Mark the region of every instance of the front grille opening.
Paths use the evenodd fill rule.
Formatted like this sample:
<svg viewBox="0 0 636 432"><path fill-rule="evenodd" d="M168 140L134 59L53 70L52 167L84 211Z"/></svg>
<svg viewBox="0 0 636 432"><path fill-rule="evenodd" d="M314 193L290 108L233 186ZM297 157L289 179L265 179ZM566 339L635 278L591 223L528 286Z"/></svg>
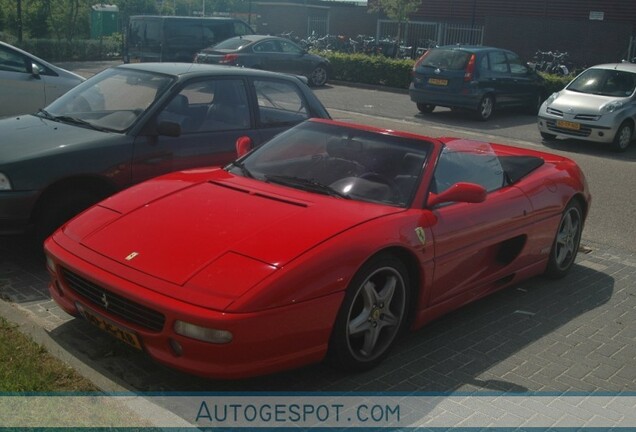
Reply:
<svg viewBox="0 0 636 432"><path fill-rule="evenodd" d="M62 267L62 276L67 287L73 291L99 310L105 311L124 320L129 323L137 325L151 331L158 332L162 330L165 323L165 316L161 313L117 294L113 293L69 270Z"/></svg>

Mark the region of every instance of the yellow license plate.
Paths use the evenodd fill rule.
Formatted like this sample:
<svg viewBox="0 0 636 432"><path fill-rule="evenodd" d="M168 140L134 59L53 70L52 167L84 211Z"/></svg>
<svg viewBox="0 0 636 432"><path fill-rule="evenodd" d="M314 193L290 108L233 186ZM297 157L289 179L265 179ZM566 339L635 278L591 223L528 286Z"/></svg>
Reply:
<svg viewBox="0 0 636 432"><path fill-rule="evenodd" d="M448 80L445 79L429 78L428 81L429 84L434 85L444 86L448 85Z"/></svg>
<svg viewBox="0 0 636 432"><path fill-rule="evenodd" d="M557 127L573 130L580 130L581 125L579 123L566 121L562 120L558 120L556 123Z"/></svg>
<svg viewBox="0 0 636 432"><path fill-rule="evenodd" d="M130 61L130 63L139 63L141 62L140 58L131 58Z"/></svg>
<svg viewBox="0 0 636 432"><path fill-rule="evenodd" d="M114 336L118 339L132 346L137 349L142 350L141 343L137 335L130 331L123 328L118 325L86 308L79 303L76 303L76 307L83 317L90 323L104 331Z"/></svg>

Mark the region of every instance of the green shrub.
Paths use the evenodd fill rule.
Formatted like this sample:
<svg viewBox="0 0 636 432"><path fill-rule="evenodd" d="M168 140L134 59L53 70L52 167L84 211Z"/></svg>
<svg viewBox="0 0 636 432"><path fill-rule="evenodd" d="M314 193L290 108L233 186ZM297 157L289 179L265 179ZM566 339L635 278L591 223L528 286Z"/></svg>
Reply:
<svg viewBox="0 0 636 432"><path fill-rule="evenodd" d="M121 39L113 36L97 40L80 40L70 41L54 39L24 39L19 47L41 58L51 62L68 61L90 61L111 59L121 57Z"/></svg>
<svg viewBox="0 0 636 432"><path fill-rule="evenodd" d="M332 70L330 79L343 81L374 85L379 85L397 88L408 88L411 80L411 70L415 61L408 59L395 59L382 56L372 56L364 54L349 54L336 52L320 51L315 53L330 60Z"/></svg>
<svg viewBox="0 0 636 432"><path fill-rule="evenodd" d="M314 52L330 60L332 68L331 79L335 80L365 84L378 85L407 89L411 81L411 72L415 61L408 59L395 59L382 56L372 56L364 54L351 54L323 51ZM572 75L561 76L540 72L546 82L547 96L564 88L573 77Z"/></svg>
<svg viewBox="0 0 636 432"><path fill-rule="evenodd" d="M562 76L540 72L540 75L545 79L547 91L546 92L546 96L548 96L555 92L562 90L574 77L573 75Z"/></svg>

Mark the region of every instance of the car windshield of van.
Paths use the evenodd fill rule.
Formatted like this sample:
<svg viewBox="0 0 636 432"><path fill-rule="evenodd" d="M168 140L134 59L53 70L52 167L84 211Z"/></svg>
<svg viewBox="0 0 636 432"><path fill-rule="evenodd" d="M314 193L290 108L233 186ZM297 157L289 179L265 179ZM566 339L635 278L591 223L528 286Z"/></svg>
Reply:
<svg viewBox="0 0 636 432"><path fill-rule="evenodd" d="M573 82L568 85L567 90L582 93L594 94L603 96L624 97L628 97L633 94L636 86L636 74L630 72L612 69L588 69L576 78Z"/></svg>
<svg viewBox="0 0 636 432"><path fill-rule="evenodd" d="M94 129L116 132L122 132L130 128L143 113L167 90L175 78L154 73L123 68L111 68L91 78L73 89L55 101L38 115L49 119Z"/></svg>

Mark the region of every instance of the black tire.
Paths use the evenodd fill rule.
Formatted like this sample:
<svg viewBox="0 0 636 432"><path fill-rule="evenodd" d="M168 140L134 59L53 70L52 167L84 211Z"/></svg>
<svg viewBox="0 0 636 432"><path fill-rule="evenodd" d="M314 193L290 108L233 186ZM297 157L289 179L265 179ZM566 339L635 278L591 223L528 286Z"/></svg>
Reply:
<svg viewBox="0 0 636 432"><path fill-rule="evenodd" d="M530 115L534 115L538 114L539 111L544 99L542 95L540 94L536 94L538 95L535 95L532 101L528 106L527 109L527 113Z"/></svg>
<svg viewBox="0 0 636 432"><path fill-rule="evenodd" d="M328 77L327 68L323 65L317 65L310 74L308 78L309 84L314 87L318 87L323 86L327 81Z"/></svg>
<svg viewBox="0 0 636 432"><path fill-rule="evenodd" d="M100 198L89 191L80 189L58 192L51 196L47 197L38 210L38 213L35 220L35 240L40 244L58 228L74 216L97 202Z"/></svg>
<svg viewBox="0 0 636 432"><path fill-rule="evenodd" d="M583 223L583 214L581 206L578 201L572 200L565 209L560 220L550 254L548 264L545 275L551 278L556 279L562 278L568 273L574 262L579 248Z"/></svg>
<svg viewBox="0 0 636 432"><path fill-rule="evenodd" d="M542 132L540 132L541 137L546 141L552 141L556 139L556 135L548 133Z"/></svg>
<svg viewBox="0 0 636 432"><path fill-rule="evenodd" d="M337 368L354 371L366 370L375 366L387 356L396 339L404 330L408 317L411 293L410 283L406 267L400 260L391 255L382 254L372 258L362 266L349 285L332 331L327 358L328 362Z"/></svg>
<svg viewBox="0 0 636 432"><path fill-rule="evenodd" d="M631 123L626 121L622 123L617 132L614 138L613 143L614 150L618 152L623 152L627 150L632 140L634 131Z"/></svg>
<svg viewBox="0 0 636 432"><path fill-rule="evenodd" d="M476 113L478 119L482 121L486 121L490 119L494 113L495 105L495 98L491 95L488 94L483 96L478 105Z"/></svg>
<svg viewBox="0 0 636 432"><path fill-rule="evenodd" d="M428 114L434 111L434 110L436 106L432 104L418 103L416 105L419 111L424 114Z"/></svg>

